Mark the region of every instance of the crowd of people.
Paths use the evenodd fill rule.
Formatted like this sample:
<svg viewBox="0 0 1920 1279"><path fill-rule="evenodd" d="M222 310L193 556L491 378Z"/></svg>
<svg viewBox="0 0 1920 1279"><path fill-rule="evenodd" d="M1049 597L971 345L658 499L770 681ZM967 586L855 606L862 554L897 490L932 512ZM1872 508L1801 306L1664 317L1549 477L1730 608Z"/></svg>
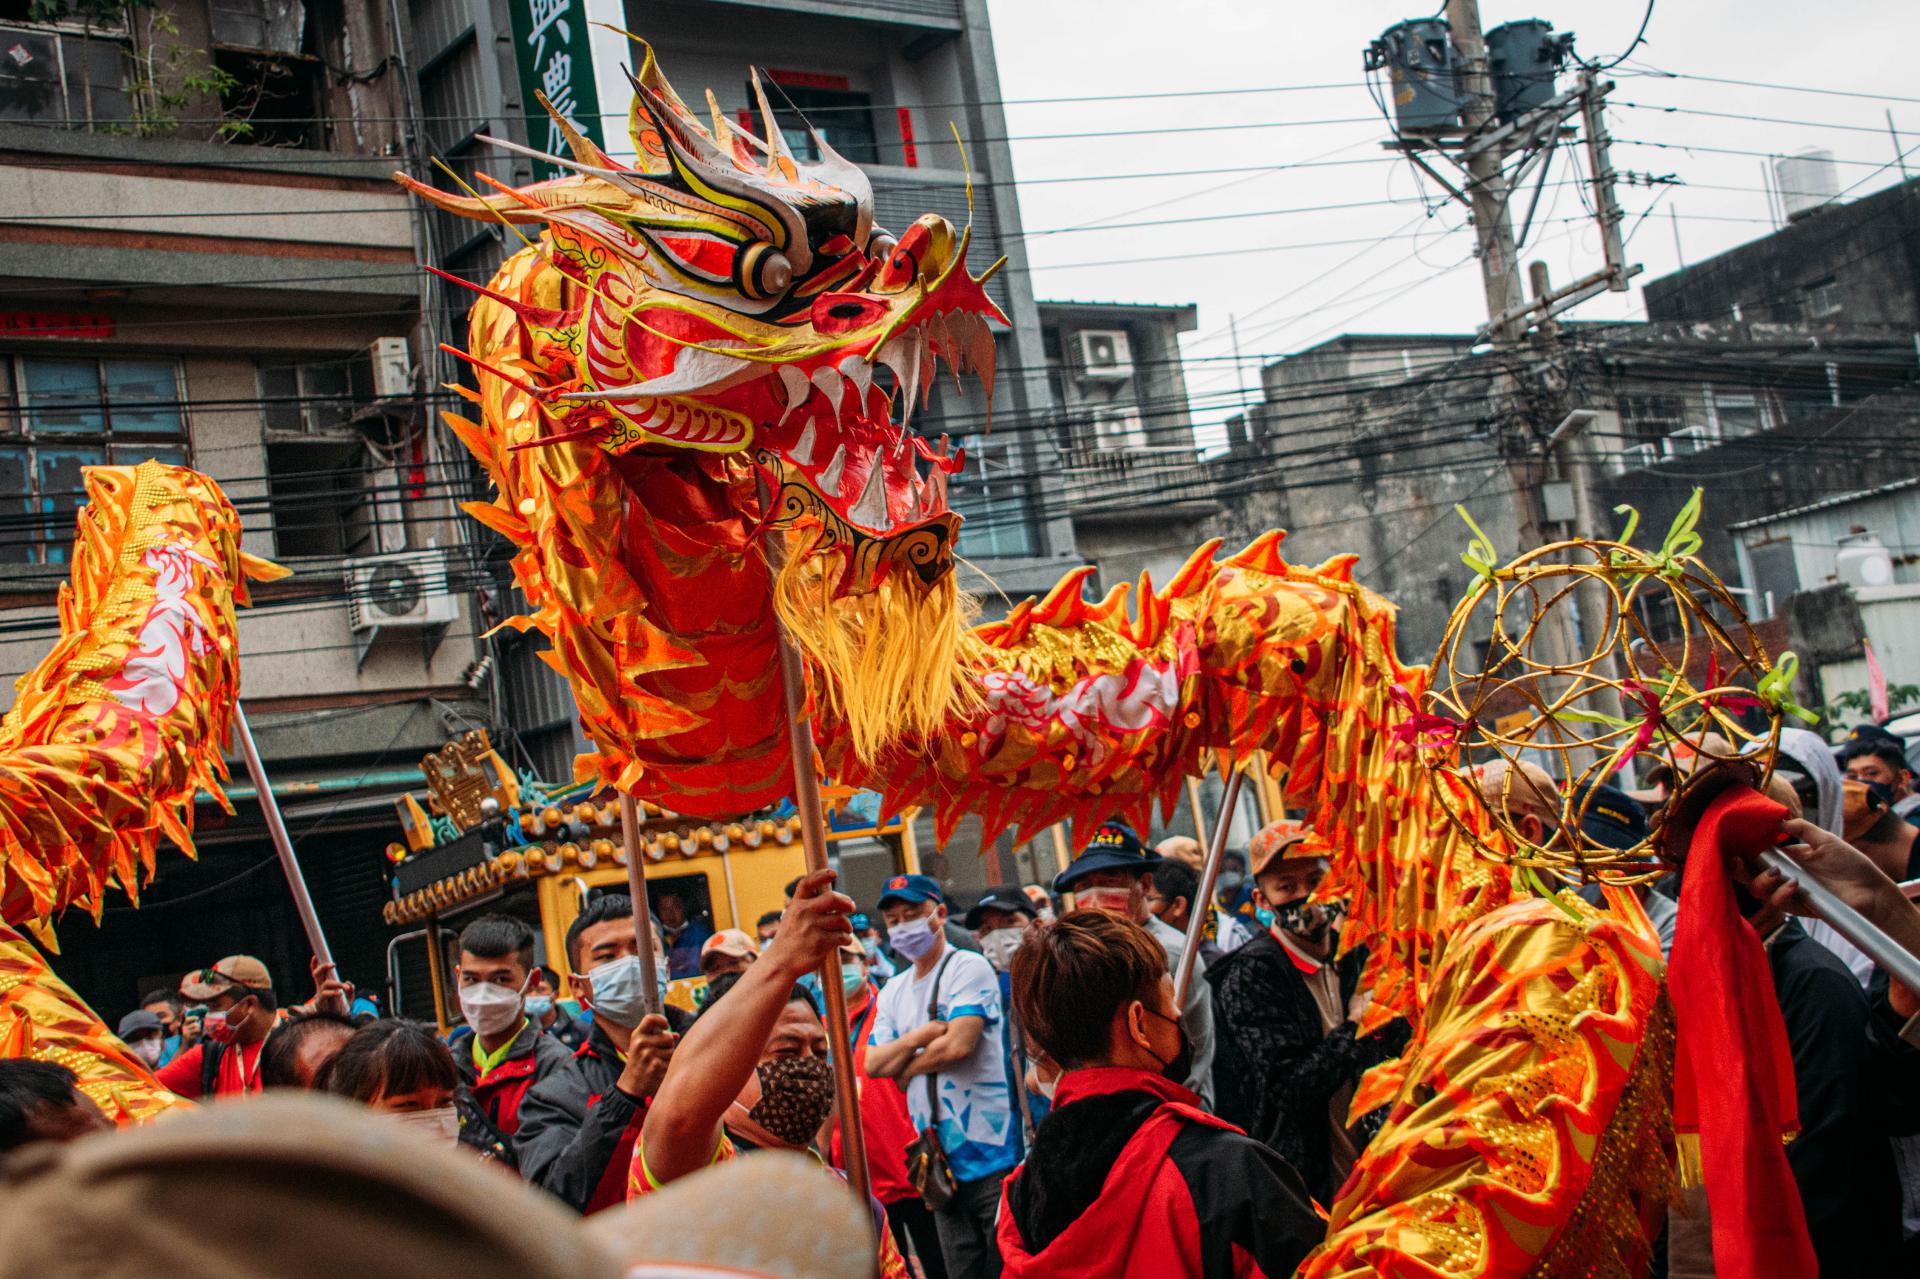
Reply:
<svg viewBox="0 0 1920 1279"><path fill-rule="evenodd" d="M787 884L785 907L745 930L713 928L676 896L658 895L650 991L628 896L592 897L565 935L566 979L538 962L534 930L509 914L480 916L460 931L454 972L463 1024L450 1035L372 1010L330 971L315 967L312 999L283 1008L259 959L231 955L146 998L119 1021L119 1035L174 1093L216 1103L264 1091L329 1093L458 1147L591 1216L757 1151L797 1151L837 1171L847 1162L835 1116L834 1055L849 1053L859 1084L876 1267L883 1276L1287 1274L1323 1235L1322 1214L1384 1116L1349 1114L1360 1076L1404 1049L1410 1029L1398 1019L1363 1035L1365 951L1340 947L1341 908L1316 896L1329 864L1308 824L1280 820L1227 854L1205 901L1199 844L1174 836L1151 848L1122 822L1103 824L1049 885L997 885L960 903L932 876L896 874L864 912L822 871ZM1772 872L1746 872L1738 900L1765 945L1795 1065L1800 1132L1787 1150L1824 1274L1889 1273L1920 1258L1920 1000L1809 913L1803 896ZM1894 884L1920 877L1920 800L1898 744L1867 728L1836 754L1811 734L1786 729L1771 792L1789 811L1794 855L1891 933L1920 949L1920 916ZM58 1064L0 1061L0 1147L83 1137L109 1125ZM1562 811L1557 781L1530 763L1480 769L1483 798L1532 842L1551 843ZM1646 793L1598 786L1575 803L1587 839L1625 849L1641 841L1674 779L1656 772ZM1712 1274L1704 1200L1670 1218L1658 1262L1671 1276ZM1672 883L1642 891L1641 904L1667 947L1680 909ZM851 1041L832 1041L820 981L842 983ZM694 1014L665 1003L669 979L703 977ZM1184 998L1174 983L1190 934L1200 940Z"/></svg>

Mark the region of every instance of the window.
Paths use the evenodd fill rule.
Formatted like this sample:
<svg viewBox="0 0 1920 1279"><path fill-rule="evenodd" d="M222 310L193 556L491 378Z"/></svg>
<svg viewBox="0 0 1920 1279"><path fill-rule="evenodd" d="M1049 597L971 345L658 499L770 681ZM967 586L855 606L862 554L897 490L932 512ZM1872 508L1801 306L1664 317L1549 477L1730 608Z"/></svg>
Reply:
<svg viewBox="0 0 1920 1279"><path fill-rule="evenodd" d="M1622 394L1619 399L1619 410L1625 444L1656 443L1686 426L1683 400L1677 394Z"/></svg>
<svg viewBox="0 0 1920 1279"><path fill-rule="evenodd" d="M28 121L37 124L126 128L131 112L125 85L125 44L115 36L46 27L36 29L0 27L0 120Z"/></svg>
<svg viewBox="0 0 1920 1279"><path fill-rule="evenodd" d="M149 458L183 466L189 459L176 362L141 358L82 358L0 355L0 562L65 564L72 539L73 515L83 500L82 467L104 464L133 464Z"/></svg>
<svg viewBox="0 0 1920 1279"><path fill-rule="evenodd" d="M352 359L320 362L262 364L259 373L264 423L268 430L313 435L345 430L353 415Z"/></svg>
<svg viewBox="0 0 1920 1279"><path fill-rule="evenodd" d="M1805 292L1805 311L1807 318L1823 318L1838 314L1843 308L1843 293L1832 276L1807 285Z"/></svg>
<svg viewBox="0 0 1920 1279"><path fill-rule="evenodd" d="M1708 402L1715 434L1718 439L1725 440L1758 433L1767 429L1769 424L1765 405L1753 394L1718 391L1710 388L1708 392Z"/></svg>
<svg viewBox="0 0 1920 1279"><path fill-rule="evenodd" d="M879 158L870 95L849 90L845 77L776 71L768 73L767 98L791 152L801 161L821 158L808 127L818 131L832 149L856 165L878 164ZM747 101L753 101L751 86L747 87Z"/></svg>
<svg viewBox="0 0 1920 1279"><path fill-rule="evenodd" d="M1002 557L1035 555L1036 550L1027 497L1034 485L1033 478L1020 467L1015 445L1003 438L975 435L961 438L967 456L966 467L950 480L950 505L963 519L958 540L958 553L968 557Z"/></svg>

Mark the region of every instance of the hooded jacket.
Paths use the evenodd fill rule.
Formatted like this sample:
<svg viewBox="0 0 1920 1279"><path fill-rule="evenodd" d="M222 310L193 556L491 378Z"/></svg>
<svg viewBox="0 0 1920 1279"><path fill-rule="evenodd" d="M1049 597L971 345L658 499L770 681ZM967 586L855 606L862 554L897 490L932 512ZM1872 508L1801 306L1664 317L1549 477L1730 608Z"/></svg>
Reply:
<svg viewBox="0 0 1920 1279"><path fill-rule="evenodd" d="M1325 1233L1301 1179L1285 1161L1238 1130L1199 1109L1193 1092L1156 1074L1131 1068L1100 1067L1069 1071L1058 1083L1054 1109L1038 1131L1030 1157L1005 1181L997 1231L1006 1279L1250 1279L1289 1276Z"/></svg>
<svg viewBox="0 0 1920 1279"><path fill-rule="evenodd" d="M482 1075L473 1060L474 1033L465 1026L453 1033L448 1042L461 1078L478 1108L501 1135L512 1139L519 1131L521 1104L529 1091L554 1073L567 1071L572 1054L558 1041L527 1020L512 1041L503 1060Z"/></svg>
<svg viewBox="0 0 1920 1279"><path fill-rule="evenodd" d="M1780 732L1779 750L1797 763L1815 781L1818 797L1817 809L1803 814L1806 820L1836 835L1844 834L1844 778L1830 747L1814 733L1803 729L1783 727ZM1864 988L1874 972L1874 962L1823 920L1808 919L1802 922L1807 935L1834 953Z"/></svg>

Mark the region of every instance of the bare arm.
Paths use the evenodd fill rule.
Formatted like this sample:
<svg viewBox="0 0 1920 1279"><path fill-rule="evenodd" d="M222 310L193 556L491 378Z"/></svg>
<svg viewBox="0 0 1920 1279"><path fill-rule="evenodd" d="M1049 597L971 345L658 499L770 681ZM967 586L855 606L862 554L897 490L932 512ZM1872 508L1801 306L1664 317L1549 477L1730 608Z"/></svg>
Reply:
<svg viewBox="0 0 1920 1279"><path fill-rule="evenodd" d="M866 1072L870 1078L900 1078L916 1056L944 1033L947 1024L939 1021L930 1021L889 1043L880 1045L870 1043L865 1060Z"/></svg>
<svg viewBox="0 0 1920 1279"><path fill-rule="evenodd" d="M927 1074L936 1074L968 1058L978 1045L984 1032L985 1020L979 1016L962 1016L945 1023L940 1033L898 1071L898 1077L904 1079Z"/></svg>
<svg viewBox="0 0 1920 1279"><path fill-rule="evenodd" d="M673 1051L671 1062L644 1120L643 1137L647 1170L663 1185L707 1166L720 1142L723 1117L753 1074L795 982L853 939L848 919L854 903L831 889L835 873L821 870L803 878L780 925L775 944L747 970L726 996L706 1010Z"/></svg>

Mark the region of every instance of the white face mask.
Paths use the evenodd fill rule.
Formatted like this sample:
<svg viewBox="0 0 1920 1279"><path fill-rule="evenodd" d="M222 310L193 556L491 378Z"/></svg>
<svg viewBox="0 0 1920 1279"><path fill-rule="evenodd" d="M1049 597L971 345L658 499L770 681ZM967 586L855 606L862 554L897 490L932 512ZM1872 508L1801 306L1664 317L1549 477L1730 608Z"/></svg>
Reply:
<svg viewBox="0 0 1920 1279"><path fill-rule="evenodd" d="M459 1136L459 1124L457 1110L453 1105L426 1110L389 1112L391 1118L418 1131L423 1135L451 1142L457 1141Z"/></svg>
<svg viewBox="0 0 1920 1279"><path fill-rule="evenodd" d="M131 1045L134 1053L150 1066L156 1066L164 1052L165 1045L163 1039L155 1037L149 1037Z"/></svg>
<svg viewBox="0 0 1920 1279"><path fill-rule="evenodd" d="M1015 953L1025 939L1026 930L1019 928L1002 928L986 934L980 938L981 951L995 969L1001 971L1009 971Z"/></svg>
<svg viewBox="0 0 1920 1279"><path fill-rule="evenodd" d="M889 927L889 942L895 951L910 961L916 961L928 954L934 949L938 935L934 915L905 921Z"/></svg>
<svg viewBox="0 0 1920 1279"><path fill-rule="evenodd" d="M476 1035L491 1036L500 1034L517 1025L522 1015L522 997L519 991L492 982L482 982L460 988L459 999L464 1020Z"/></svg>

